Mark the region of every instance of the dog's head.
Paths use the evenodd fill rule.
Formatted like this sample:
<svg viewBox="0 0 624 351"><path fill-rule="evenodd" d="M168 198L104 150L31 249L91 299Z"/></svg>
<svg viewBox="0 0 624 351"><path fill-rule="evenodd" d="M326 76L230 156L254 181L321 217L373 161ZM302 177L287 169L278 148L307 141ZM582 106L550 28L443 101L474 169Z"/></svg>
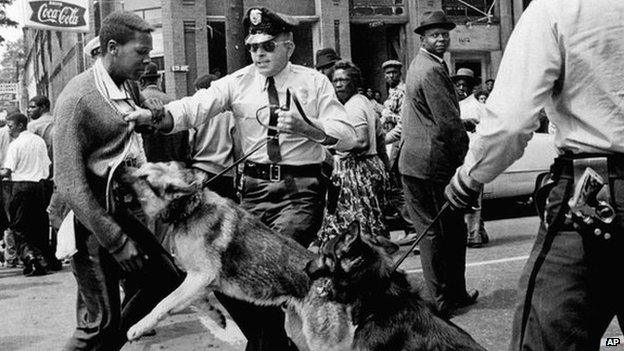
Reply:
<svg viewBox="0 0 624 351"><path fill-rule="evenodd" d="M313 281L322 277L329 277L332 281L332 291L328 293L332 299L342 303L350 303L364 292L372 292L386 287L393 271L390 253L398 251L398 247L388 240L382 237L373 237L361 234L358 221L351 223L345 232L329 240L322 245L316 258L308 263L306 267L306 272Z"/></svg>
<svg viewBox="0 0 624 351"><path fill-rule="evenodd" d="M151 218L160 218L168 223L180 218L186 218L198 205L197 197L201 187L201 182L197 180L192 171L183 167L177 162L168 162L166 163L147 163L139 168L125 168L121 178L122 182L130 185L136 194L146 215Z"/></svg>

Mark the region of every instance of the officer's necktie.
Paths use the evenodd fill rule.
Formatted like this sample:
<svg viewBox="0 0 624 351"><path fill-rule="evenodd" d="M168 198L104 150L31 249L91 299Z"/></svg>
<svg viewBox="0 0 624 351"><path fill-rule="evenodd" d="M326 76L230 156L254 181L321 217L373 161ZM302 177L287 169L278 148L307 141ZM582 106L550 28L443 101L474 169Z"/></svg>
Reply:
<svg viewBox="0 0 624 351"><path fill-rule="evenodd" d="M276 112L279 107L279 100L278 95L273 77L268 77L267 79L268 87L267 85L268 96L270 107L270 111L269 126L275 127L277 125L277 121L278 117ZM269 129L267 133L268 142L267 145L267 153L269 158L272 163L277 163L282 160L279 145L279 133L275 130Z"/></svg>

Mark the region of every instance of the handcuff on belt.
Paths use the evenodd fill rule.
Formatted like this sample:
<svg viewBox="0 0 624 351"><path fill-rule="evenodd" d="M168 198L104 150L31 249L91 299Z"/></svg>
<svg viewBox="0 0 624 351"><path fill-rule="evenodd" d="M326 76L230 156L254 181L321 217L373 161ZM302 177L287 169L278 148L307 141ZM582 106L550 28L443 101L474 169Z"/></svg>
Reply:
<svg viewBox="0 0 624 351"><path fill-rule="evenodd" d="M575 187L573 196L568 200L569 212L565 215L568 219L572 220L574 227L582 233L607 241L611 239L616 232L614 227L615 211L611 203L611 196L609 182L608 161L606 157L594 157L573 160L574 178Z"/></svg>

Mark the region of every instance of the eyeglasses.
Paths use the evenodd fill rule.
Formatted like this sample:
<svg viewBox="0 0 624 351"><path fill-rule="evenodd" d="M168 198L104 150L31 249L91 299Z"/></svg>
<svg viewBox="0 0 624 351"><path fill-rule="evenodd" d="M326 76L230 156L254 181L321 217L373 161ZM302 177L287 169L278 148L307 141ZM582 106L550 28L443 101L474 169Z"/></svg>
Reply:
<svg viewBox="0 0 624 351"><path fill-rule="evenodd" d="M291 43L291 41L269 41L265 42L256 44L247 44L246 46L247 50L251 52L255 52L261 47L265 52L269 52L269 53L274 51L278 45L282 44Z"/></svg>

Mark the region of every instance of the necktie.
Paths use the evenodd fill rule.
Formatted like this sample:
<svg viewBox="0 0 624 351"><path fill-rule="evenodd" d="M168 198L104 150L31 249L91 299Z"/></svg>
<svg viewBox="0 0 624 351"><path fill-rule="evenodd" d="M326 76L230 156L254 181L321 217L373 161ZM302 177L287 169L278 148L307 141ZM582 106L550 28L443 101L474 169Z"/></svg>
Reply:
<svg viewBox="0 0 624 351"><path fill-rule="evenodd" d="M268 85L267 89L268 93L268 97L270 106L270 111L269 126L275 127L277 125L277 121L278 117L276 112L279 107L279 100L273 76L267 78ZM269 158L272 163L277 163L282 160L279 145L279 134L276 130L270 129L267 132L267 137L268 141L267 146L267 153Z"/></svg>

